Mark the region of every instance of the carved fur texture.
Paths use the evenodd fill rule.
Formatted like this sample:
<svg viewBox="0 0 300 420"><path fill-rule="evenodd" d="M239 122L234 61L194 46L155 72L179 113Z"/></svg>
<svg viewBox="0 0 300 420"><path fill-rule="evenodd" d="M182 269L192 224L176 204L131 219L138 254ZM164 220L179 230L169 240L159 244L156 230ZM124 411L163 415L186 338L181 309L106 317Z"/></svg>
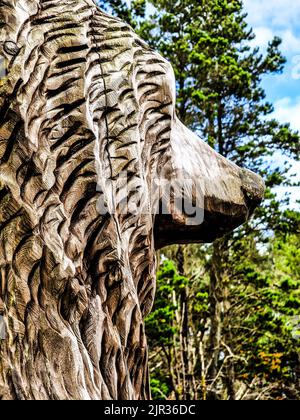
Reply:
<svg viewBox="0 0 300 420"><path fill-rule="evenodd" d="M0 52L6 64L6 75L0 83L0 314L6 322L7 338L0 341L0 399L82 399L150 399L146 338L143 320L152 308L155 292L155 249L170 243L179 243L209 241L242 223L261 199L263 194L263 182L251 172L240 169L217 154L181 124L175 114L175 80L170 64L140 40L128 25L102 12L92 0L7 0L0 3ZM184 215L154 216L153 209L162 197L151 194L151 182L163 169L170 179L183 172L202 186L205 219L201 226L187 226ZM121 210L124 194L128 200L127 208L139 206L135 212ZM120 183L120 174L127 172L126 183ZM106 211L99 211L99 203L103 204Z"/></svg>

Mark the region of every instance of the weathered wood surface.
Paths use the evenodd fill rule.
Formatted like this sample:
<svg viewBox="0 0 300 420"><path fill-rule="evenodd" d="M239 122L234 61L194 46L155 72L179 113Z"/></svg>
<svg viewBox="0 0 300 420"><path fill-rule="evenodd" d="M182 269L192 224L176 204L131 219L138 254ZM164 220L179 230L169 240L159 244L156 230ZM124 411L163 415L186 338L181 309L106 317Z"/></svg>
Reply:
<svg viewBox="0 0 300 420"><path fill-rule="evenodd" d="M0 312L6 324L7 338L0 341L0 399L146 399L150 397L147 361L147 347L143 319L150 312L155 292L155 249L170 243L210 241L243 223L262 198L264 187L259 177L234 165L218 155L180 123L175 116L175 80L170 64L141 41L126 24L101 12L92 0L7 0L0 3L0 54L5 60L8 75L1 80L0 94ZM151 184L154 178L163 174L169 181L179 176L188 177L202 190L205 223L191 224L170 206L170 215L154 215L154 209L161 197L159 188L151 192ZM121 173L127 171L126 182L119 186L120 192L130 190L127 210L120 210L120 197L112 191ZM186 199L196 201L192 188L187 190Z"/></svg>

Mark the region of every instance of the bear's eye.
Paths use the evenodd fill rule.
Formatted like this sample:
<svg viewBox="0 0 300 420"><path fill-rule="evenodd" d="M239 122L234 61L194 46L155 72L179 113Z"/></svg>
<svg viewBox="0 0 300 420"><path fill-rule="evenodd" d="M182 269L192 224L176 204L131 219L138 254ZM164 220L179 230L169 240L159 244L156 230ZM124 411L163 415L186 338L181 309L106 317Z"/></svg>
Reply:
<svg viewBox="0 0 300 420"><path fill-rule="evenodd" d="M11 41L5 41L3 45L3 49L5 53L12 56L17 55L20 49L19 48L15 42Z"/></svg>

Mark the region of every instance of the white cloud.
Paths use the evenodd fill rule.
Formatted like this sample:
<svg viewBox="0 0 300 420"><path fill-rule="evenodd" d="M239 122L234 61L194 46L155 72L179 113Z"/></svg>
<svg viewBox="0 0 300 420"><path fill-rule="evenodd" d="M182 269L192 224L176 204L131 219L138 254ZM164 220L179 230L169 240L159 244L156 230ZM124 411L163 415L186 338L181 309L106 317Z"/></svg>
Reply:
<svg viewBox="0 0 300 420"><path fill-rule="evenodd" d="M253 41L253 45L258 46L264 50L267 48L268 42L272 40L275 36L279 36L282 40L282 44L280 48L284 55L290 56L300 54L300 37L298 37L293 33L291 29L281 30L275 30L269 27L265 26L254 27L254 32L256 37Z"/></svg>
<svg viewBox="0 0 300 420"><path fill-rule="evenodd" d="M294 99L289 97L285 97L275 102L274 106L275 108L274 117L282 123L290 123L292 128L300 131L300 96Z"/></svg>
<svg viewBox="0 0 300 420"><path fill-rule="evenodd" d="M247 21L252 26L257 37L253 43L265 49L268 43L275 35L280 37L283 41L281 48L282 52L288 56L300 54L300 33L299 29L300 13L300 0L244 0L245 9L248 13Z"/></svg>
<svg viewBox="0 0 300 420"><path fill-rule="evenodd" d="M292 62L292 66L291 75L294 80L299 80L300 78L300 55L295 55L292 59L291 64Z"/></svg>
<svg viewBox="0 0 300 420"><path fill-rule="evenodd" d="M282 38L283 42L282 45L282 49L285 54L300 54L300 37L298 37L290 30L284 30L286 31L279 32L278 35Z"/></svg>
<svg viewBox="0 0 300 420"><path fill-rule="evenodd" d="M253 44L260 47L264 49L267 46L268 42L274 38L274 33L270 28L263 26L255 28L254 27L254 32L256 36L257 37L253 40Z"/></svg>
<svg viewBox="0 0 300 420"><path fill-rule="evenodd" d="M249 14L248 19L249 23L253 26L273 26L287 28L295 25L297 27L299 23L300 17L300 2L297 0L244 0L245 7Z"/></svg>

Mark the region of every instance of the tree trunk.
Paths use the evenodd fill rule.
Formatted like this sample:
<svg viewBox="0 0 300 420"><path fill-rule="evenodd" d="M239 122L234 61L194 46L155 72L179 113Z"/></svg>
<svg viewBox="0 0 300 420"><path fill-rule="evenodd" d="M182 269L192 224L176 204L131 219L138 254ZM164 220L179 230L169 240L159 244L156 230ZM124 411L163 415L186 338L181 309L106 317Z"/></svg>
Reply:
<svg viewBox="0 0 300 420"><path fill-rule="evenodd" d="M225 375L225 382L224 380L227 389L228 399L231 400L236 400L236 390L235 383L236 385L235 378L235 369L234 364L232 358L230 358L227 363L227 367Z"/></svg>
<svg viewBox="0 0 300 420"><path fill-rule="evenodd" d="M228 261L229 257L229 249L228 238L224 237L214 243L210 276L210 335L207 359L210 364L208 371L208 383L210 387L209 399L219 399L218 388L218 384L221 379L224 382L229 400L236 400L234 356L231 352L232 337L230 327L230 291L228 287L230 282L229 265Z"/></svg>
<svg viewBox="0 0 300 420"><path fill-rule="evenodd" d="M224 379L225 387L227 390L227 396L229 400L236 400L236 382L235 363L236 361L233 353L234 349L234 342L231 327L232 320L231 315L231 306L229 285L230 279L226 278L224 284L224 334L223 338L225 345L226 349L224 349L226 356L227 360L226 362Z"/></svg>
<svg viewBox="0 0 300 420"><path fill-rule="evenodd" d="M208 399L218 399L218 393L216 388L217 384L217 377L219 368L221 344L222 322L223 287L222 280L223 270L223 266L222 262L223 258L222 251L222 240L214 242L210 274L210 289L209 293L210 307L210 325L209 344L207 354L207 360L209 364L207 379L208 385L210 390L208 394Z"/></svg>
<svg viewBox="0 0 300 420"><path fill-rule="evenodd" d="M188 290L188 286L182 289L180 296L180 335L181 357L182 365L183 387L183 400L189 400L192 398L193 386L193 378L192 373L190 368L191 364L190 362L189 345L189 305ZM185 276L185 263L184 250L182 246L178 246L178 251L176 257L177 261L178 271L181 276Z"/></svg>

